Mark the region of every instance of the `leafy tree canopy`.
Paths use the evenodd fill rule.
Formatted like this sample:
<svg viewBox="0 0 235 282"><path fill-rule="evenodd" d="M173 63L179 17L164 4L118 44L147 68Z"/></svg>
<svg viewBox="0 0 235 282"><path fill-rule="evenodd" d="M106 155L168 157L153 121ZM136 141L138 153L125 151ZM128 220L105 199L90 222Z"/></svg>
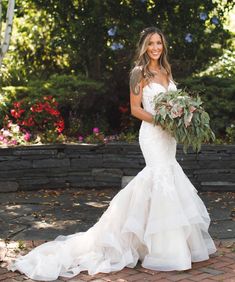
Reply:
<svg viewBox="0 0 235 282"><path fill-rule="evenodd" d="M4 80L15 84L20 83L35 75L45 77L54 72L80 72L93 79L105 79L114 81L118 84L127 80L139 32L147 26L156 26L163 30L167 37L170 57L174 73L176 77L186 76L206 66L211 59L220 56L223 48L229 48L231 35L228 30L225 30L223 24L229 11L234 7L234 2L230 0L221 1L217 0L196 0L192 1L176 0L160 0L156 1L150 0L121 0L117 1L109 0L46 0L16 0L16 14L11 51L5 61L5 71L3 75Z"/></svg>

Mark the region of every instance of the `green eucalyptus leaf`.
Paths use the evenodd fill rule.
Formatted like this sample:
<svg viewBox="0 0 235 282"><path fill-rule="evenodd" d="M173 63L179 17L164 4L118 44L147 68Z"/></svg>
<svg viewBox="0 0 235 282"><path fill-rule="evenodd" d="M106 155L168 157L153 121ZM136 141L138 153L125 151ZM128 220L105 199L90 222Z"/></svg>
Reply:
<svg viewBox="0 0 235 282"><path fill-rule="evenodd" d="M211 129L209 124L210 118L207 112L203 109L202 105L202 101L198 94L195 98L191 96L184 90L180 89L176 91L169 91L165 93L159 93L154 100L154 107L158 117L154 119L166 130L173 136L174 136L177 142L183 144L183 148L186 153L189 146L192 146L195 151L199 151L203 142L207 142L215 140L215 136Z"/></svg>

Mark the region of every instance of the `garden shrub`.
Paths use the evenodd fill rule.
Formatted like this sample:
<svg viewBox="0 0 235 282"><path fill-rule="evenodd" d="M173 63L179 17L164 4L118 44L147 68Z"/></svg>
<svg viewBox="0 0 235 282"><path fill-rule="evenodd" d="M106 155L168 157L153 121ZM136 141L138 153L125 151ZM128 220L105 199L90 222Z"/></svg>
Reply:
<svg viewBox="0 0 235 282"><path fill-rule="evenodd" d="M36 80L30 81L24 86L10 86L2 88L2 93L0 97L0 126L3 126L6 115L11 116L11 110L14 109L14 103L24 100L24 103L31 105L33 101L40 101L46 96L52 96L58 103L58 108L65 122L65 129L62 133L68 138L72 137L87 136L92 134L92 129L97 127L104 136L122 133L126 136L130 133L134 137L139 127L139 121L130 115L129 94L127 89L120 89L121 100L111 92L111 85L108 89L103 82L99 82L92 80L80 75L66 75L57 74L52 76L45 80ZM211 120L211 126L217 137L217 141L233 143L235 139L235 132L234 128L235 122L235 78L221 78L209 76L203 77L190 77L179 81L178 88L186 88L190 91L199 93L204 103L205 110L210 114ZM113 125L115 122L115 129Z"/></svg>
<svg viewBox="0 0 235 282"><path fill-rule="evenodd" d="M204 76L210 76L222 78L230 78L235 77L235 60L234 51L228 49L224 49L226 50L223 50L223 53L219 58L215 58L210 62L205 70L199 72L197 76L203 77Z"/></svg>
<svg viewBox="0 0 235 282"><path fill-rule="evenodd" d="M211 126L217 137L218 138L226 139L226 135L231 125L235 123L235 78L221 78L209 76L202 77L194 77L181 80L178 86L180 89L185 87L192 91L199 92L204 104L206 111L210 114L211 122Z"/></svg>
<svg viewBox="0 0 235 282"><path fill-rule="evenodd" d="M65 121L65 134L72 135L77 133L78 131L83 135L93 127L97 126L103 130L101 131L107 130L108 124L106 120L105 113L109 99L105 99L104 88L103 83L91 80L79 75L56 75L58 74L50 76L48 80L39 80L39 79L31 81L25 86L11 86L2 88L0 111L0 125L3 126L4 117L10 114L10 110L14 108L14 103L23 100L25 104L31 104L32 100L41 100L45 96L52 96L58 103L58 107Z"/></svg>

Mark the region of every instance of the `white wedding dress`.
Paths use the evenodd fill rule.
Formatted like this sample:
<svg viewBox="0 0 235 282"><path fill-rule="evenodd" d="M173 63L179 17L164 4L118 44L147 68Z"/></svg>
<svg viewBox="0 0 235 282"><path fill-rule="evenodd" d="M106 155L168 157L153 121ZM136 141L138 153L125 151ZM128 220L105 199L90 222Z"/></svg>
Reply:
<svg viewBox="0 0 235 282"><path fill-rule="evenodd" d="M197 194L197 190L193 186L182 170L175 158L176 150L176 140L160 127L143 121L139 133L139 141L147 166L123 189L114 197L109 206L97 223L86 232L81 232L67 236L59 236L55 240L41 245L34 249L26 255L19 258L8 268L13 271L18 270L32 279L46 281L55 280L59 276L72 277L83 271L87 271L91 275L101 272L107 273L129 267L133 268L140 259L144 268L162 271L181 270L191 269L191 262L207 260L210 254L217 250L208 232L210 220L207 210L202 201ZM143 88L143 106L146 111L153 113L152 101L154 96L166 90L162 85L153 82ZM168 86L168 90L176 90L175 84L171 81Z"/></svg>

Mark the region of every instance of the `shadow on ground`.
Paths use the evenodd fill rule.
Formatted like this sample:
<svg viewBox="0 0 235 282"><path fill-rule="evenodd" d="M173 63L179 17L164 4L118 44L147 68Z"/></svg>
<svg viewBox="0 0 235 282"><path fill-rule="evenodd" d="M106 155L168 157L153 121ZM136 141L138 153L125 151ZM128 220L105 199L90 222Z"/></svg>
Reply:
<svg viewBox="0 0 235 282"><path fill-rule="evenodd" d="M66 235L78 232L85 231L95 223L107 208L111 200L118 191L117 189L81 189L47 190L14 192L10 193L2 193L0 199L0 239L5 240L51 240L60 235ZM212 221L210 228L210 233L214 239L230 239L235 238L235 193L229 192L220 193L212 192L203 192L198 194L203 200L210 214Z"/></svg>

